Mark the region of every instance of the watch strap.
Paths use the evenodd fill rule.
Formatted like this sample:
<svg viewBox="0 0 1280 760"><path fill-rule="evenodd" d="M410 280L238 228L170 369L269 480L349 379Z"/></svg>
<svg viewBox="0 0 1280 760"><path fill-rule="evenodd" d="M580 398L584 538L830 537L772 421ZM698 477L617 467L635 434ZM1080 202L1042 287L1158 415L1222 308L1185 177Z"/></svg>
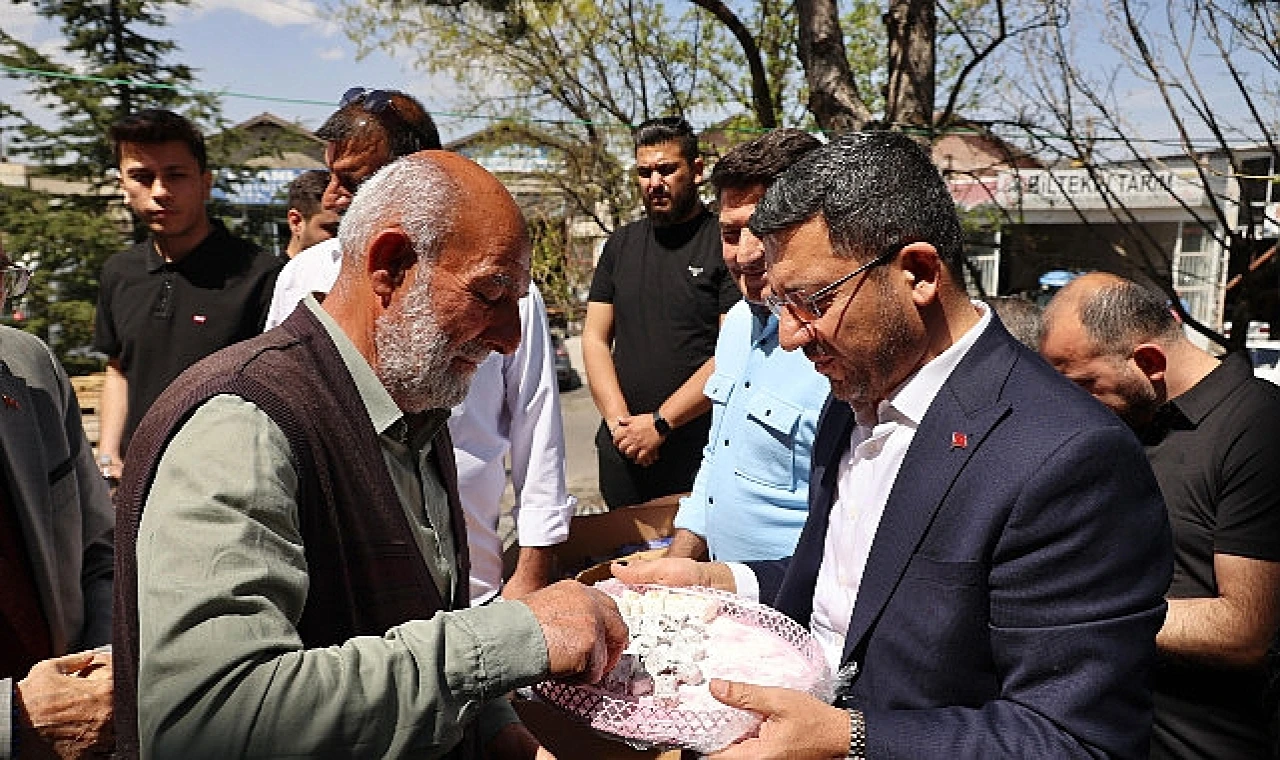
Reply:
<svg viewBox="0 0 1280 760"><path fill-rule="evenodd" d="M665 438L667 436L671 433L672 428L668 421L663 417L659 411L654 411L653 414L654 427L659 434Z"/></svg>
<svg viewBox="0 0 1280 760"><path fill-rule="evenodd" d="M849 709L850 723L850 734L848 756L848 760L866 760L866 727L864 717L860 710Z"/></svg>

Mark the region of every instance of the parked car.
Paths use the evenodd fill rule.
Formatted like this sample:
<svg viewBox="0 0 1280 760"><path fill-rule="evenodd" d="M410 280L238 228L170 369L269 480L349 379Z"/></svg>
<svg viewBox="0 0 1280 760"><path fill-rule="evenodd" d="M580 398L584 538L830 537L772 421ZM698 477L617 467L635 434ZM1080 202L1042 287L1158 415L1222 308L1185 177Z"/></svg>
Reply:
<svg viewBox="0 0 1280 760"><path fill-rule="evenodd" d="M573 366L563 336L554 330L551 334L555 357L555 365L557 377L558 387L561 392L576 390L582 386L582 381L580 375Z"/></svg>
<svg viewBox="0 0 1280 760"><path fill-rule="evenodd" d="M1254 375L1280 385L1280 341L1264 340L1266 341L1251 341L1246 345L1254 368Z"/></svg>

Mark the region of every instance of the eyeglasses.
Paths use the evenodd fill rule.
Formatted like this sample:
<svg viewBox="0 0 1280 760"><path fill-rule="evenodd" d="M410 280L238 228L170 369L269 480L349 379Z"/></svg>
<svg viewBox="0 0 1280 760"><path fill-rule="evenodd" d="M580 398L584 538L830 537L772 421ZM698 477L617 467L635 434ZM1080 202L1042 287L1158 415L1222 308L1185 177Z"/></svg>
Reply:
<svg viewBox="0 0 1280 760"><path fill-rule="evenodd" d="M5 297L12 298L20 297L25 293L30 281L33 270L14 265L0 268L0 286Z"/></svg>
<svg viewBox="0 0 1280 760"><path fill-rule="evenodd" d="M782 318L784 308L798 321L806 326L820 319L824 313L821 303L833 297L838 289L853 278L875 266L889 261L901 251L907 244L902 244L859 266L847 274L809 294L787 292L780 295L771 294L766 297L766 303L775 316Z"/></svg>

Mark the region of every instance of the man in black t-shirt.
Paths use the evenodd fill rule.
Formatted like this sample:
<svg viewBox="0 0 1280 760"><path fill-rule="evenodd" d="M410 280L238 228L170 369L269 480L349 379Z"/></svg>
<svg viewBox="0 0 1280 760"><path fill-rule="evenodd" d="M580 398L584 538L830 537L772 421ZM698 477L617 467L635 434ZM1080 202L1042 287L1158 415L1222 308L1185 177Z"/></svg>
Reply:
<svg viewBox="0 0 1280 760"><path fill-rule="evenodd" d="M124 194L131 209L148 227L150 238L108 259L102 270L93 345L109 357L100 403L99 457L104 475L118 478L131 434L153 401L183 370L209 354L261 332L280 262L249 242L232 236L220 222L209 219L205 208L212 182L203 137L187 119L166 110L146 109L123 119L109 130Z"/></svg>
<svg viewBox="0 0 1280 760"><path fill-rule="evenodd" d="M1248 357L1237 353L1220 360L1190 343L1161 295L1115 276L1097 273L1078 278L1058 293L1046 312L1040 351L1053 365L1123 417L1143 441L1169 511L1175 546L1175 565L1166 620L1156 639L1162 660L1153 677L1155 709L1151 757L1241 760L1270 757L1266 656L1280 626L1280 435L1280 388L1254 377Z"/></svg>
<svg viewBox="0 0 1280 760"><path fill-rule="evenodd" d="M582 341L583 354L592 395L603 419L597 437L601 492L610 509L691 490L710 426L710 405L702 390L711 373L720 320L741 295L722 262L717 219L702 206L696 189L704 169L693 130L682 118L664 118L645 121L636 132L636 167L647 217L617 230L606 243L592 282Z"/></svg>

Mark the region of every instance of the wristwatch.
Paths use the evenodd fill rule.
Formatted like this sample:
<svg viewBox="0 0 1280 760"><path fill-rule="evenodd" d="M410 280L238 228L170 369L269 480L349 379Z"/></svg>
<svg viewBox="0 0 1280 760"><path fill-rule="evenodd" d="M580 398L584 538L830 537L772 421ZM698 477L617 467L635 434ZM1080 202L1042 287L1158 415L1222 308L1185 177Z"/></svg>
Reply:
<svg viewBox="0 0 1280 760"><path fill-rule="evenodd" d="M655 429L663 438L667 437L671 432L672 428L668 421L663 417L659 411L654 411L652 415Z"/></svg>
<svg viewBox="0 0 1280 760"><path fill-rule="evenodd" d="M864 717L860 710L849 709L850 723L850 736L847 760L866 760L866 727Z"/></svg>

